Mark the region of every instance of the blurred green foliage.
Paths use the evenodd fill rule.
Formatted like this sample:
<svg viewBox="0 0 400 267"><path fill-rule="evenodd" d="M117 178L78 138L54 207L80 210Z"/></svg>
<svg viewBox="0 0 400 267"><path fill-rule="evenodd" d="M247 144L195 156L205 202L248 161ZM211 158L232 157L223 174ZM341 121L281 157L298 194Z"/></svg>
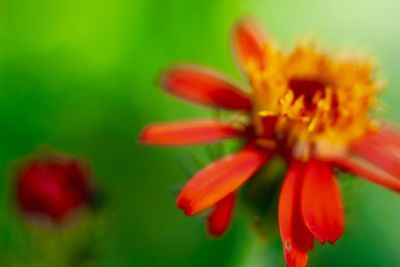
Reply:
<svg viewBox="0 0 400 267"><path fill-rule="evenodd" d="M400 94L399 55L400 35L399 1L393 0L345 0L327 1L305 0L288 1L272 0L216 0L212 1L190 0L116 0L56 1L0 0L0 185L0 266L178 266L182 267L211 266L283 266L279 240L273 240L266 248L250 228L252 219L247 210L240 205L229 233L220 240L213 240L205 234L202 216L187 219L174 205L175 194L188 178L177 162L185 151L177 149L145 147L138 144L137 138L141 129L146 123L212 115L210 111L188 105L163 94L156 82L162 69L174 63L188 62L211 66L241 81L230 54L229 37L231 26L239 16L251 14L259 18L286 48L301 34L312 32L327 48L340 49L342 45L365 49L375 57L389 83L388 90L383 97L388 118L395 120L400 113L398 102ZM23 222L13 203L13 178L10 171L12 163L43 146L50 147L84 157L91 162L96 183L106 196L103 211L85 216L75 225L68 225L61 231L34 228ZM400 199L395 193L345 176L342 180L346 198L347 224L344 236L333 246L318 246L311 254L311 266L400 266L398 243L400 239Z"/></svg>

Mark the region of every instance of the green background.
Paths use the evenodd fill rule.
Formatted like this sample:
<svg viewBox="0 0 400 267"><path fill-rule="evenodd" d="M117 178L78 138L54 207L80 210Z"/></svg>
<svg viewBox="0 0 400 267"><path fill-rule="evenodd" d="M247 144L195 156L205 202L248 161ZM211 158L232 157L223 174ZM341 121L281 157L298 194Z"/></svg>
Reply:
<svg viewBox="0 0 400 267"><path fill-rule="evenodd" d="M382 75L388 82L388 89L382 97L386 113L385 118L396 121L399 114L400 56L400 2L395 0L314 1L250 0L98 0L94 1L0 0L0 266L177 266L181 267L212 266L284 266L279 241L273 239L268 246L253 231L250 214L240 203L230 231L221 239L212 239L204 231L203 216L188 219L175 207L174 198L177 191L189 177L176 162L188 156L188 150L140 146L137 140L141 128L147 123L213 115L209 110L191 106L164 94L156 84L161 71L172 64L186 62L211 66L241 81L230 54L229 37L232 25L238 17L250 14L258 18L284 47L290 47L300 35L313 36L329 49L351 48L367 52L375 57ZM91 162L96 183L104 196L102 208L95 213L88 214L60 229L50 229L34 227L23 221L14 204L12 166L20 159L36 151L49 147L85 158ZM347 223L344 236L334 245L317 246L311 254L310 266L400 266L399 241L400 199L395 193L346 176L342 179L345 193ZM202 150L193 150L198 154L204 158Z"/></svg>

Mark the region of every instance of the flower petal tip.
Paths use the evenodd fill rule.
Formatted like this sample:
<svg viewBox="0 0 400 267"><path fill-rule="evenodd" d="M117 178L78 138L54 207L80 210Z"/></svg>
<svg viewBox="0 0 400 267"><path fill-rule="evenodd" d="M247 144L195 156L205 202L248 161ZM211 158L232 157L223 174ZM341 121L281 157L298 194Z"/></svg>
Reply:
<svg viewBox="0 0 400 267"><path fill-rule="evenodd" d="M227 230L231 221L235 203L236 193L234 192L229 194L219 201L216 204L214 208L207 219L207 223L208 231L211 236L218 237L222 236Z"/></svg>
<svg viewBox="0 0 400 267"><path fill-rule="evenodd" d="M138 141L143 144L147 144L148 142L148 138L149 126L145 126L142 130L139 135Z"/></svg>
<svg viewBox="0 0 400 267"><path fill-rule="evenodd" d="M263 68L264 62L263 63L264 55L264 43L267 38L267 36L263 29L256 20L249 17L245 17L237 21L237 22L233 29L232 38L232 45L235 56L238 62L242 69L246 71L246 65L250 62L256 63L258 67Z"/></svg>
<svg viewBox="0 0 400 267"><path fill-rule="evenodd" d="M161 87L171 94L179 98L198 104L209 107L226 109L231 110L251 110L252 104L247 93L246 93L224 76L213 70L197 66L189 65L176 65L165 71L160 80Z"/></svg>
<svg viewBox="0 0 400 267"><path fill-rule="evenodd" d="M302 252L297 250L294 250L293 247L290 251L286 249L284 250L286 266L289 267L306 267L308 262L308 256L306 252Z"/></svg>
<svg viewBox="0 0 400 267"><path fill-rule="evenodd" d="M344 227L344 212L340 189L333 172L331 165L323 161L313 159L307 163L307 168L305 172L302 191L301 208L304 221L308 229L320 243L324 243L327 241L331 243L334 242L342 235Z"/></svg>
<svg viewBox="0 0 400 267"><path fill-rule="evenodd" d="M307 226L310 230L310 231L314 236L317 241L321 244L325 244L327 242L331 244L332 245L342 236L343 232L343 226L328 226L326 227L327 229L318 230L318 228L311 226L307 225ZM328 232L330 228L334 230L329 232Z"/></svg>
<svg viewBox="0 0 400 267"><path fill-rule="evenodd" d="M175 70L179 68L179 66L172 66L163 71L160 75L159 82L159 86L167 91L171 91L172 85L172 80Z"/></svg>
<svg viewBox="0 0 400 267"><path fill-rule="evenodd" d="M222 237L225 233L226 232L226 228L221 228L214 225L208 221L207 226L208 231L209 235L213 237L218 238Z"/></svg>

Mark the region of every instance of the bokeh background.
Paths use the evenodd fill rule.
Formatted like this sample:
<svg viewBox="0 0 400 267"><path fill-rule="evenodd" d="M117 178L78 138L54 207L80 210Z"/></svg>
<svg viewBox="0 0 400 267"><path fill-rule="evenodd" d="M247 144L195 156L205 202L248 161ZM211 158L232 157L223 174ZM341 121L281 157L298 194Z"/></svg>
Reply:
<svg viewBox="0 0 400 267"><path fill-rule="evenodd" d="M229 266L240 267L283 266L279 240L272 238L268 244L257 236L251 224L252 217L243 205L239 206L230 231L222 239L212 239L205 232L202 216L188 219L175 207L174 198L177 191L189 177L181 166L182 159L194 169L208 161L203 150L195 150L201 161L187 160L194 151L169 148L143 147L137 141L141 127L150 122L212 115L208 110L191 106L162 93L157 83L160 72L171 64L185 62L209 65L241 81L230 53L229 38L231 27L237 18L250 14L258 18L284 47L288 47L302 34L315 36L323 45L331 49L352 48L366 52L375 57L382 75L389 83L382 98L386 118L399 123L400 108L398 101L400 94L400 17L398 13L400 2L396 0L342 0L328 1L306 0L190 0L58 0L0 0L0 261L0 266L151 266L164 267ZM58 230L31 226L23 220L14 203L14 181L11 169L18 160L43 148L51 148L85 158L91 163L95 182L102 194L103 201L99 211L88 213ZM351 177L343 177L341 181L345 192L347 224L344 236L334 245L317 246L311 254L310 266L400 266L399 242L400 238L400 199L396 194Z"/></svg>

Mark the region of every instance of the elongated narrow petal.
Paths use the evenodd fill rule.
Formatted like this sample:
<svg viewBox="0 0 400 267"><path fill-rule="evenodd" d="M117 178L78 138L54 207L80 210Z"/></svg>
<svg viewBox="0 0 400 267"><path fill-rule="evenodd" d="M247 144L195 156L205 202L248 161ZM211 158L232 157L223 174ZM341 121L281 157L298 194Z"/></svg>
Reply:
<svg viewBox="0 0 400 267"><path fill-rule="evenodd" d="M169 69L163 76L161 81L162 85L167 91L176 96L195 103L212 107L234 110L250 110L252 105L248 95L221 75L213 71L204 68L186 65L180 65Z"/></svg>
<svg viewBox="0 0 400 267"><path fill-rule="evenodd" d="M376 132L371 134L366 138L370 138L370 140L378 145L386 147L388 146L393 147L400 147L400 130L394 126L389 124L385 124Z"/></svg>
<svg viewBox="0 0 400 267"><path fill-rule="evenodd" d="M388 173L367 161L361 158L354 155L346 155L348 156L337 157L330 160L336 164L336 165L357 175L371 182L376 184L381 185L390 189L397 192L400 192L400 180Z"/></svg>
<svg viewBox="0 0 400 267"><path fill-rule="evenodd" d="M267 152L254 147L248 147L243 149L235 154L225 157L209 165L194 176L185 186L177 198L177 206L183 209L186 215L190 216L202 211L212 206L227 195L235 191L255 173L265 162L269 156Z"/></svg>
<svg viewBox="0 0 400 267"><path fill-rule="evenodd" d="M229 194L225 197L216 203L215 207L209 216L207 221L208 223L208 230L211 235L216 236L220 236L224 234L228 227L230 223L232 217L236 195L235 192Z"/></svg>
<svg viewBox="0 0 400 267"><path fill-rule="evenodd" d="M385 124L383 127L382 132L383 132L388 135L387 136L389 139L390 137L390 143L394 145L400 146L400 129L394 126L389 124Z"/></svg>
<svg viewBox="0 0 400 267"><path fill-rule="evenodd" d="M311 250L313 246L313 237L312 235L304 223L301 211L300 203L301 197L301 191L305 167L303 163L293 161L290 166L286 176L284 180L280 195L278 212L280 232L283 246L286 264L291 267L303 267L307 265L308 260L307 251Z"/></svg>
<svg viewBox="0 0 400 267"><path fill-rule="evenodd" d="M264 42L266 39L266 35L263 30L261 26L256 22L248 18L246 18L239 21L234 28L233 33L233 38L232 42L234 52L236 59L242 68L245 70L245 65L251 63L256 64L259 68L263 68L264 64Z"/></svg>
<svg viewBox="0 0 400 267"><path fill-rule="evenodd" d="M373 142L366 141L364 142L360 142L352 146L351 152L369 161L373 164L385 171L391 174L395 178L400 179L400 147L390 147L382 145L379 145Z"/></svg>
<svg viewBox="0 0 400 267"><path fill-rule="evenodd" d="M224 139L242 136L244 132L228 124L212 120L198 120L196 121L189 121L155 124L149 125L142 131L140 139L143 143L155 145L191 145L209 143L215 142Z"/></svg>
<svg viewBox="0 0 400 267"><path fill-rule="evenodd" d="M400 135L393 127L385 126L378 131L379 132L372 133L368 135L352 145L350 148L351 152L369 161L373 164L392 175L396 178L400 179Z"/></svg>
<svg viewBox="0 0 400 267"><path fill-rule="evenodd" d="M344 227L344 216L343 207L340 190L333 173L332 168L329 163L323 161L312 159L307 164L307 168L304 177L303 187L302 191L301 208L304 220L307 227L310 231L320 243L329 242L332 244L342 235Z"/></svg>

